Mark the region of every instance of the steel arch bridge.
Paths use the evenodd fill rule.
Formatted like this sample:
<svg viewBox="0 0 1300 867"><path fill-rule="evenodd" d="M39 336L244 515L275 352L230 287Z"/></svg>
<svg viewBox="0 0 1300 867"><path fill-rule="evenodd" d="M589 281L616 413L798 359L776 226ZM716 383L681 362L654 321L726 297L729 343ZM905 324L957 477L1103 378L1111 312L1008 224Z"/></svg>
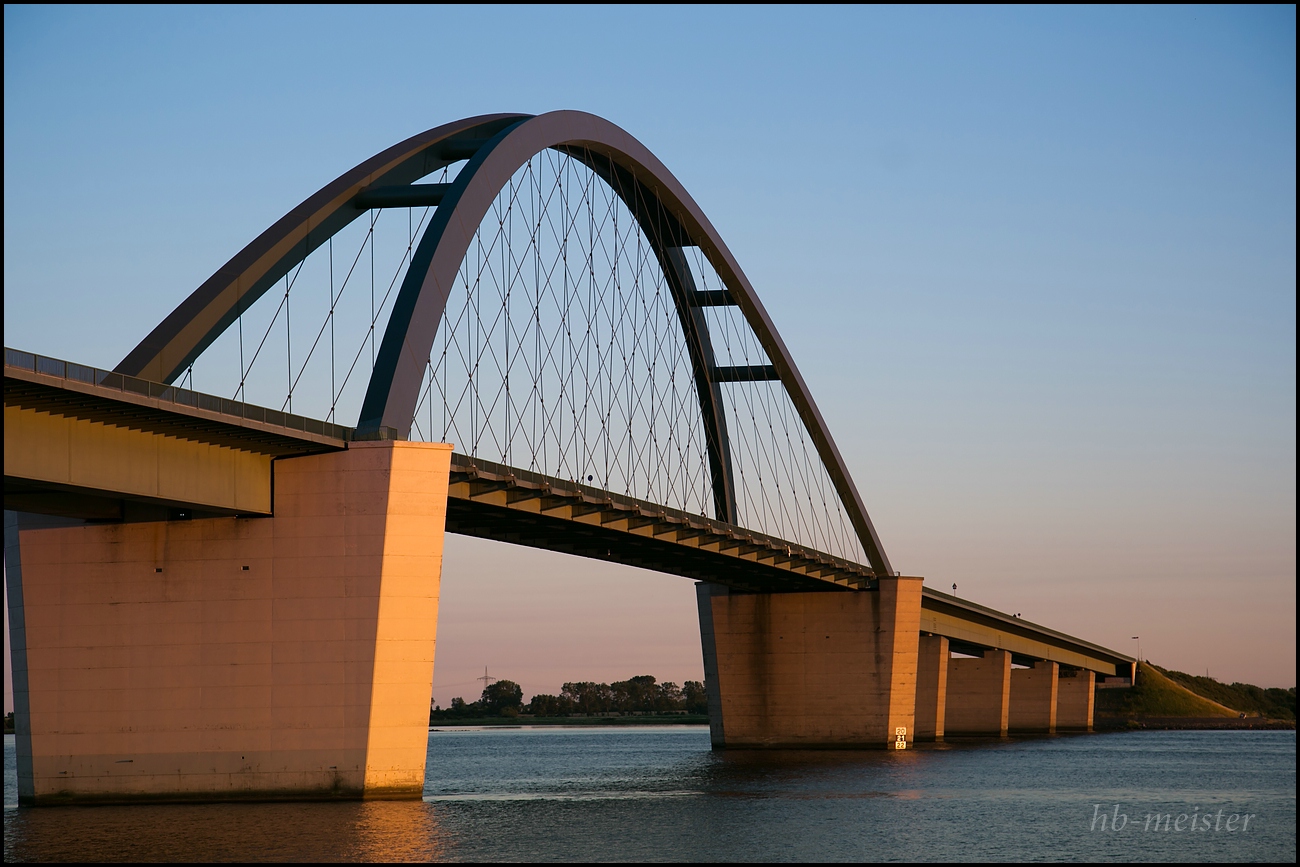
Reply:
<svg viewBox="0 0 1300 867"><path fill-rule="evenodd" d="M634 564L751 590L866 589L893 570L856 486L807 385L748 278L714 226L678 180L645 146L619 127L590 113L559 111L541 115L499 114L469 118L428 130L375 155L323 187L241 250L169 314L116 368L117 373L161 383L181 382L208 348L238 330L240 375L232 397L247 401L252 371L284 310L288 408L309 365L324 366L323 335L329 334L330 421L340 412L340 396L370 346L370 372L356 421L355 438L429 438L456 441L447 530ZM335 332L344 325L336 297L335 238L368 214L370 227L347 274L351 280L370 245L372 314L359 351L337 360ZM329 307L295 376L289 309L301 309L303 263L329 251ZM388 290L376 308L374 281L377 214L406 212L409 237ZM245 323L263 298L278 305L251 361L245 361Z"/></svg>
<svg viewBox="0 0 1300 867"><path fill-rule="evenodd" d="M575 554L695 578L711 740L716 747L906 747L917 740L1092 728L1095 676L1133 676L1135 660L1101 646L923 586L923 578L894 573L854 483L796 364L735 258L684 187L644 146L607 120L570 112L473 117L414 136L342 174L269 228L196 289L111 372L5 348L5 563L13 653L20 804L240 798L418 798L423 790L444 530Z"/></svg>

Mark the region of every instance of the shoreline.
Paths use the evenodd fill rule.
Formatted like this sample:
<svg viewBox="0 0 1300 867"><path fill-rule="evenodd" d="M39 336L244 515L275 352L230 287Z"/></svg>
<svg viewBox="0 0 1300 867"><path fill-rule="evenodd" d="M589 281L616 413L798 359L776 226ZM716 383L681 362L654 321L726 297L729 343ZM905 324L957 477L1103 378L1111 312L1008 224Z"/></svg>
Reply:
<svg viewBox="0 0 1300 867"><path fill-rule="evenodd" d="M708 727L708 717L700 715L668 717L559 717L528 719L514 718L469 718L461 720L438 721L430 724L429 731L450 730L478 730L496 728L519 729L550 728L633 727ZM1107 733L1133 731L1277 731L1296 730L1295 721L1250 717L1246 718L1196 717L1158 717L1126 718L1097 718L1094 723L1093 733ZM1076 734L1071 731L1058 734Z"/></svg>
<svg viewBox="0 0 1300 867"><path fill-rule="evenodd" d="M508 725L436 725L429 728L429 734L444 733L448 734L493 731L528 731L545 729L566 730L583 730L588 731L601 729L630 730L636 729L657 730L685 729L707 731L707 725L694 723L686 724L654 724L648 725L630 724L618 726L598 725L534 724Z"/></svg>
<svg viewBox="0 0 1300 867"><path fill-rule="evenodd" d="M429 731L456 730L556 728L629 727L708 727L708 718L692 716L671 718L622 717L618 718L595 717L591 718L495 719L489 718L439 721L429 724ZM1254 718L1152 718L1096 719L1094 725L1094 733L1108 733L1133 731L1295 731L1295 721ZM5 736L13 736L15 732L6 730Z"/></svg>
<svg viewBox="0 0 1300 867"><path fill-rule="evenodd" d="M1150 730L1296 730L1296 722L1291 720L1281 720L1258 717L1237 718L1221 717L1158 717L1127 716L1123 717L1098 717L1094 719L1094 731L1101 732Z"/></svg>
<svg viewBox="0 0 1300 867"><path fill-rule="evenodd" d="M466 727L482 728L499 727L521 728L526 727L563 727L648 725L653 726L676 725L707 726L709 721L707 715L659 715L607 717L602 716L584 717L493 717L440 720L430 721L430 730L449 727L461 728Z"/></svg>

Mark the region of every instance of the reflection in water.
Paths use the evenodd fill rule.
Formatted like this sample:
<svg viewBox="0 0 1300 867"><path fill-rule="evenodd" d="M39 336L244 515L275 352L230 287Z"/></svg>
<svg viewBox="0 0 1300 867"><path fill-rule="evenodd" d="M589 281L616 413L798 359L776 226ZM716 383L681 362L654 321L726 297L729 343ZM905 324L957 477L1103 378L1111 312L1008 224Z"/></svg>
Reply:
<svg viewBox="0 0 1300 867"><path fill-rule="evenodd" d="M445 852L434 809L422 802L381 802L353 803L171 805L70 807L5 810L5 860L73 861L78 860L131 861L415 861L444 859Z"/></svg>
<svg viewBox="0 0 1300 867"><path fill-rule="evenodd" d="M1295 860L1295 732L1153 732L950 744L909 751L825 751L711 752L706 729L684 728L445 731L432 733L423 802L248 804L16 809L13 737L5 737L5 860L279 861L542 860ZM1250 833L1153 834L1100 832L1089 825L1098 803L1130 813L1223 810L1255 814Z"/></svg>
<svg viewBox="0 0 1300 867"><path fill-rule="evenodd" d="M315 860L337 857L343 860L378 861L399 861L442 860L445 856L445 846L440 838L435 810L428 805L417 801L366 802L356 806L350 834L350 849L337 848L338 855L323 856Z"/></svg>

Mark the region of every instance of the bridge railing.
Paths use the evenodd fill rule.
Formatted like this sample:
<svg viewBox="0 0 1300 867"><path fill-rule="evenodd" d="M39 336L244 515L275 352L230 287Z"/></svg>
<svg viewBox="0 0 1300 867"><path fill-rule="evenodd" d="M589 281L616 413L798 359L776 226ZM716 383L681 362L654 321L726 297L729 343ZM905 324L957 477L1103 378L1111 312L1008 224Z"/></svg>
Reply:
<svg viewBox="0 0 1300 867"><path fill-rule="evenodd" d="M5 347L5 365L61 379L138 395L174 404L343 440L352 440L353 428L324 421L186 389Z"/></svg>

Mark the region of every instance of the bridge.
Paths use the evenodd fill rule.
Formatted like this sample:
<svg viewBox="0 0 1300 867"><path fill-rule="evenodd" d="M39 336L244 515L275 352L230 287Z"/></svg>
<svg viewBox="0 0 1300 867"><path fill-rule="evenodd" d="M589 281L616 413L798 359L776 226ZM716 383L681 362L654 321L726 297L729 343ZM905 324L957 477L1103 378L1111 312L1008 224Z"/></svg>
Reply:
<svg viewBox="0 0 1300 867"><path fill-rule="evenodd" d="M703 212L667 168L622 128L582 112L475 117L432 129L385 150L332 181L260 235L178 305L113 371L5 349L5 543L22 803L249 798L417 798L422 791L444 531L643 567L696 580L712 743L718 748L816 747L901 749L950 736L1091 730L1095 678L1130 676L1131 657L938 591L895 571L811 393L749 280Z"/></svg>

